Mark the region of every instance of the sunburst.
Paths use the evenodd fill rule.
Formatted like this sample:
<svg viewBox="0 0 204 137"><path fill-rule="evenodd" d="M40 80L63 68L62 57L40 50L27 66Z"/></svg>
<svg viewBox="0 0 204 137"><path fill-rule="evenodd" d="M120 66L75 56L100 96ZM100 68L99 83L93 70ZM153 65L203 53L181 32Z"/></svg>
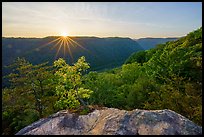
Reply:
<svg viewBox="0 0 204 137"><path fill-rule="evenodd" d="M43 48L48 47L50 47L51 50L56 49L56 53L54 59L57 59L59 52L62 51L63 53L63 58L66 59L66 55L67 53L69 54L71 59L69 60L73 63L74 60L72 50L71 46L72 47L79 47L84 50L88 52L88 53L94 55L92 56L97 57L97 55L92 53L72 38L66 35L68 34L65 33L61 34L61 36L54 37L54 39L44 44L39 47L32 49L34 50L26 51L28 52L23 54L28 54L33 51L39 51ZM51 45L53 46L50 46Z"/></svg>
<svg viewBox="0 0 204 137"><path fill-rule="evenodd" d="M71 62L73 62L73 55L71 49L71 47L73 47L77 46L90 53L89 51L80 44L74 40L65 33L61 34L63 35L57 37L53 40L45 44L41 45L38 49L39 51L42 47L43 48L49 45L54 44L51 48L51 50L56 49L57 49L56 56L55 54L55 59L57 59L58 55L61 50L63 51L63 55L64 59L66 57L66 53L68 53L69 54L71 58Z"/></svg>

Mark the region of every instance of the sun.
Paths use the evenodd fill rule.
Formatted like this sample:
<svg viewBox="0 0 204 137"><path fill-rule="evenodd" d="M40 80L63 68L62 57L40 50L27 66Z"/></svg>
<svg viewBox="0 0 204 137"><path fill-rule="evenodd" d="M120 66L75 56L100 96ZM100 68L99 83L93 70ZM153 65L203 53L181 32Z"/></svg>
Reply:
<svg viewBox="0 0 204 137"><path fill-rule="evenodd" d="M60 34L62 35L60 36L66 37L69 35L65 32L64 32Z"/></svg>

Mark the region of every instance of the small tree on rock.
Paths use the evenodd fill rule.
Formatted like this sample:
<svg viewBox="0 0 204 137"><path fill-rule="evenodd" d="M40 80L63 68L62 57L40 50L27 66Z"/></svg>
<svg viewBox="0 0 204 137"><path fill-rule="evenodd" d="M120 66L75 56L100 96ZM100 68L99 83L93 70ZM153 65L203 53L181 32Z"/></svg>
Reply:
<svg viewBox="0 0 204 137"><path fill-rule="evenodd" d="M68 65L65 61L64 59L60 58L56 61L54 63L54 67L56 67L56 69L55 76L56 76L58 80L56 88L56 93L58 97L59 97L57 103L56 101L56 106L61 109L73 109L78 108L81 104L84 106L88 105L86 104L88 103L84 101L84 99L88 99L93 91L89 90L90 89L85 89L81 87L82 83L82 78L81 80L82 74L82 73L86 71L89 67L90 68L89 64L86 62L85 61L85 57L83 56L78 59L78 61L72 66Z"/></svg>

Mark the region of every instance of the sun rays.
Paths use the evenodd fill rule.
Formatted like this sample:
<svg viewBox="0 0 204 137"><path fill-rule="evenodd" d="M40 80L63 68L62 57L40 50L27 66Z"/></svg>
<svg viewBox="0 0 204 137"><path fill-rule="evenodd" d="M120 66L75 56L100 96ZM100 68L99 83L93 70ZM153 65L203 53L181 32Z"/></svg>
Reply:
<svg viewBox="0 0 204 137"><path fill-rule="evenodd" d="M79 47L84 50L90 53L89 51L80 44L68 36L66 35L68 34L64 33L60 36L54 37L54 39L46 43L41 45L41 46L37 48L39 52L42 48L49 47L50 47L50 50L54 50L55 48L56 52L54 59L58 59L56 58L59 56L59 52L61 56L63 53L63 58L66 58L68 53L70 56L70 60L72 63L74 58L73 56L72 49L78 47ZM37 50L35 49L34 49L35 51Z"/></svg>
<svg viewBox="0 0 204 137"><path fill-rule="evenodd" d="M55 58L56 58L59 53L59 51L63 50L63 54L65 58L66 53L70 53L69 54L71 58L71 60L73 60L73 56L71 50L71 46L74 47L74 46L78 46L83 49L85 50L87 50L80 45L80 44L68 37L69 36L63 35L65 36L61 36L58 42L60 42L58 43L60 44L56 43L54 49L57 45L57 52Z"/></svg>
<svg viewBox="0 0 204 137"><path fill-rule="evenodd" d="M23 53L22 56L28 56L33 52L37 52L35 53L41 56L44 56L44 52L49 52L49 57L53 58L55 60L59 58L60 57L65 59L66 60L68 59L70 63L74 63L75 59L78 58L79 55L82 54L86 57L87 53L91 55L96 58L98 58L97 54L93 52L90 51L83 46L82 45L83 41L82 41L79 43L78 41L81 38L75 38L78 40L76 41L74 36L72 37L64 35L62 37L62 35L60 36L52 36L41 39L38 44L36 42L36 47Z"/></svg>
<svg viewBox="0 0 204 137"><path fill-rule="evenodd" d="M56 59L60 51L63 51L63 57L66 57L66 53L69 53L70 56L72 61L73 61L73 55L71 49L71 47L75 47L77 46L87 51L87 49L86 49L80 44L72 39L64 33L62 36L60 36L57 38L46 44L47 45L54 43L55 43L53 47L50 49L52 50L56 48L57 50L55 57L55 59Z"/></svg>

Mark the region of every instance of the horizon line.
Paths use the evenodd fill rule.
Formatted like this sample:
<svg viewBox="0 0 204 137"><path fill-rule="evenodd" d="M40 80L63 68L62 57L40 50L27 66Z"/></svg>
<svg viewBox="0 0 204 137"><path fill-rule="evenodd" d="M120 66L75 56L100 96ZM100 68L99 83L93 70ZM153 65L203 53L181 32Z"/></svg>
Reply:
<svg viewBox="0 0 204 137"><path fill-rule="evenodd" d="M136 40L138 39L147 38L151 38L149 39L154 38L180 38L184 36L178 36L163 37L149 37L151 36L143 37L135 38L120 36L106 36L102 37L98 36L89 36L83 35L85 36L81 35L83 36L78 35L80 36L66 36L69 37L82 37L80 38L85 37L87 37L92 38L90 37L101 38L128 38ZM2 38L26 38L24 39L28 38L32 39L33 38L37 38L35 39L39 38L44 39L42 38L57 37L63 37L59 35L55 35L51 36L38 37L30 36L32 37L26 36L2 36ZM185 36L187 35L183 35Z"/></svg>

